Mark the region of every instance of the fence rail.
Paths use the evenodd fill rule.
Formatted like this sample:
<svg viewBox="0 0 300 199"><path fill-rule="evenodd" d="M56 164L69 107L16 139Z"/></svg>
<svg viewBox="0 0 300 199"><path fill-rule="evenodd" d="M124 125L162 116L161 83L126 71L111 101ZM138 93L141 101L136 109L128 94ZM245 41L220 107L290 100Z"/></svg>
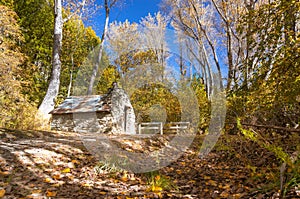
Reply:
<svg viewBox="0 0 300 199"><path fill-rule="evenodd" d="M173 130L177 130L176 131L177 134L179 130L184 130L189 129L190 125L190 122L170 122L169 125L170 123L169 129Z"/></svg>
<svg viewBox="0 0 300 199"><path fill-rule="evenodd" d="M163 135L163 123L161 122L150 122L148 123L139 123L138 126L138 134L142 134L142 130L159 130L160 134ZM176 130L176 134L177 132L178 134L179 130L185 130L190 128L190 122L170 122L169 124L168 122L166 129L169 130Z"/></svg>
<svg viewBox="0 0 300 199"><path fill-rule="evenodd" d="M141 134L143 129L154 130L159 130L159 131L162 136L163 132L163 123L161 122L151 122L149 123L139 123L138 128L138 133Z"/></svg>

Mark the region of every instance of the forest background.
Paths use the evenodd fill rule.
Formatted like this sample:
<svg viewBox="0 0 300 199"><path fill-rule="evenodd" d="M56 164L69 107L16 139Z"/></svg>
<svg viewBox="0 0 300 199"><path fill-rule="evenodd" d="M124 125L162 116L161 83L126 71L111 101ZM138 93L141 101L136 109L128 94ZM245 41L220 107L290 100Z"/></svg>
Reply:
<svg viewBox="0 0 300 199"><path fill-rule="evenodd" d="M64 19L61 48L58 52L60 56L60 83L55 85L59 88L55 100L55 106L74 92L72 85L84 61L91 51L97 51L104 38L113 38L112 46L120 50L120 56L113 64L109 62L105 52L99 53L102 57L101 63L108 67L101 71L95 71L103 75L98 77L93 85L93 92L99 94L107 92L112 82L117 81L129 71L137 68L140 63L157 65L159 70L163 65L167 55L160 49L153 48L146 51L129 51L131 45L137 45L138 26L151 27L161 30L172 27L179 35L184 35L189 39L182 43L182 49L189 49L189 53L199 58L195 60L201 72L193 74L187 72L188 67L181 58L177 60L178 69L181 76L188 79L199 103L200 120L197 132L205 132L210 122L210 97L213 93L214 86L222 87L227 97L227 114L223 134L238 134L273 152L281 163L289 165L291 174L289 178L299 183L299 160L300 90L300 2L296 0L248 0L210 0L206 1L188 0L163 0L160 13L146 16L138 23L122 22L110 22L107 30L100 39L91 27L86 27L84 22L93 11L101 8L107 15L123 2L119 1L106 1L98 8L91 2L86 2L84 9L77 5L84 5L83 2L67 1L63 3L62 15ZM0 65L0 110L0 127L15 129L37 129L44 125L35 116L45 97L53 75L55 14L54 13L55 4L51 1L37 0L24 1L18 0L0 0ZM180 116L180 108L171 91L157 84L149 84L130 97L140 121L149 121L149 108L154 104L161 103L166 109L168 121L177 121ZM155 36L163 44L164 33ZM153 35L149 34L145 37L153 42ZM141 96L154 96L150 100ZM130 53L122 54L123 49ZM197 45L191 50L191 45Z"/></svg>

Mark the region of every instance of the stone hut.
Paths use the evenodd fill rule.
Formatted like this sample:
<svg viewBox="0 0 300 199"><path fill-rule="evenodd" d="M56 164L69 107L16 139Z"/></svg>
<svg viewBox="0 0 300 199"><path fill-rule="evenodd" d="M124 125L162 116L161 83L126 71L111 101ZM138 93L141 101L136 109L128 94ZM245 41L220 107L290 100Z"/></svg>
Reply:
<svg viewBox="0 0 300 199"><path fill-rule="evenodd" d="M48 114L52 114L51 125L51 129L56 130L86 133L115 133L136 134L135 127L135 116L133 108L127 95L123 89L119 88L115 85L107 94L103 95L79 96L72 96L67 98L56 108Z"/></svg>

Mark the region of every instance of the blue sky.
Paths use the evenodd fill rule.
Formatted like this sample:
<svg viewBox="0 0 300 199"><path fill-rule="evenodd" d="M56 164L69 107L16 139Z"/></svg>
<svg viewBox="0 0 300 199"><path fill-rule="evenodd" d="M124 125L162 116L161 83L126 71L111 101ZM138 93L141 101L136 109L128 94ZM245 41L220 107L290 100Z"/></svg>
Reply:
<svg viewBox="0 0 300 199"><path fill-rule="evenodd" d="M152 16L155 13L159 11L159 4L160 4L162 0L118 0L122 3L111 9L110 18L110 23L114 21L123 22L127 19L131 22L136 22L138 23L141 19L143 17L147 16L149 12ZM105 14L103 9L100 9L97 14L92 17L87 24L92 26L98 36L101 37L104 24L104 18ZM224 63L220 60L222 65L222 70L223 76L227 74L227 69L228 68L224 67ZM103 2L103 0L97 0L98 5L101 5Z"/></svg>
<svg viewBox="0 0 300 199"><path fill-rule="evenodd" d="M152 14L159 11L159 4L162 0L126 0L124 5L122 7L113 9L112 11L111 20L124 21L127 19L131 22L138 22L142 18L140 17L144 17L150 13Z"/></svg>
<svg viewBox="0 0 300 199"><path fill-rule="evenodd" d="M131 22L139 22L141 18L147 16L149 12L153 15L155 13L159 11L159 5L161 1L162 0L124 0L120 0L121 4L111 9L110 18L110 22L117 21L122 22L126 20L127 19ZM96 32L98 36L101 36L102 31L104 22L104 16L105 14L103 9L101 9L91 20L90 18L88 24L86 25L91 25ZM103 1L104 0L97 0L97 2L100 6Z"/></svg>

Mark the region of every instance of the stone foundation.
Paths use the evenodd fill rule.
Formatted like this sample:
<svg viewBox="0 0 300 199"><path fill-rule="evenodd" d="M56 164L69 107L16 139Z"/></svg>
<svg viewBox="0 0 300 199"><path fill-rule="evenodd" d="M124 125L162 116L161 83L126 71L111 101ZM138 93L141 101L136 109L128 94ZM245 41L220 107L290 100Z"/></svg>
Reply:
<svg viewBox="0 0 300 199"><path fill-rule="evenodd" d="M90 113L86 113L66 114L53 114L52 116L51 127L52 130L67 131L85 133L89 133L93 132L98 133L113 133L116 129L115 123L113 120L112 114L109 112L99 112L95 113L94 112Z"/></svg>

